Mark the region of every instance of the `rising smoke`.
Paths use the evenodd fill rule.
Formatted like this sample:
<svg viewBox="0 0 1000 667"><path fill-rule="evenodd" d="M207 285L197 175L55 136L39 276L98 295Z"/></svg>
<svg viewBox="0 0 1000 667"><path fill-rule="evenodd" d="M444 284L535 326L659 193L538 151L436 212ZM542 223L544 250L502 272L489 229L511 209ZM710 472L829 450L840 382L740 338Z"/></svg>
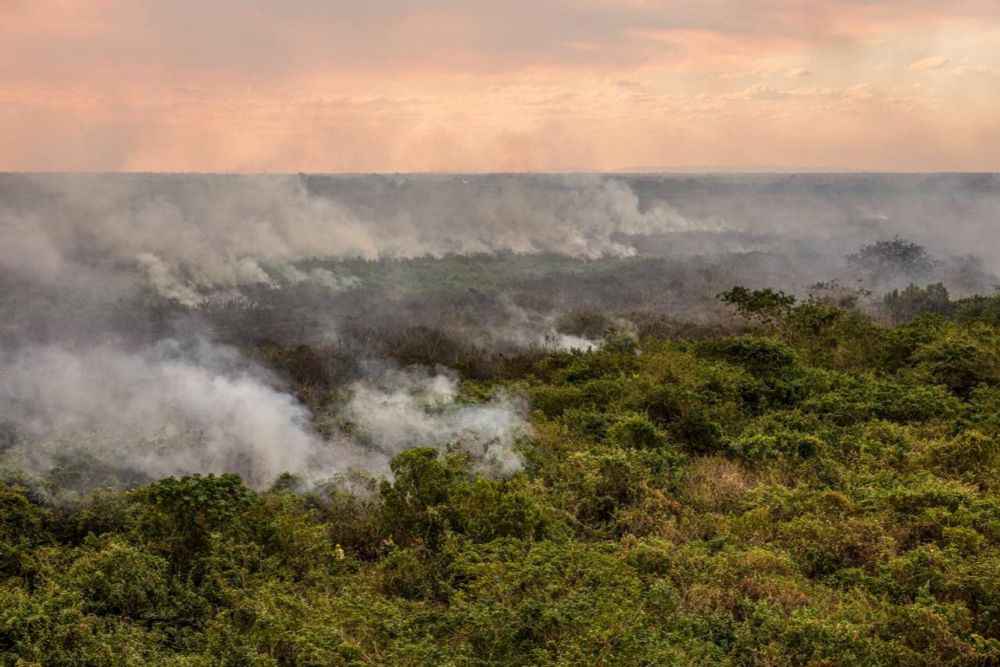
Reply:
<svg viewBox="0 0 1000 667"><path fill-rule="evenodd" d="M592 350L610 330L635 330L634 313L693 320L716 317L714 294L735 284L776 287L803 295L814 282L875 291L943 281L957 295L993 289L1000 254L991 240L1000 217L1000 178L993 176L513 176L392 176L28 175L0 174L0 467L40 475L87 465L128 483L182 473L236 471L258 487L289 471L314 481L355 469L387 475L389 458L408 446L458 447L488 474L509 475L521 466L516 443L528 432L523 401L505 393L479 403L462 400L459 376L439 363L478 372L468 359L502 360L531 350ZM900 236L921 243L935 256L916 275L883 266L867 273L846 258L861 246ZM299 394L287 368L261 356L261 348L286 356L298 346L328 350L321 364L323 401Z"/></svg>
<svg viewBox="0 0 1000 667"><path fill-rule="evenodd" d="M508 476L522 465L514 446L528 432L522 403L505 394L483 404L458 404L455 376L421 369L405 371L382 365L348 387L346 400L334 408L346 426L323 438L315 433L309 411L293 397L274 388L277 382L266 370L248 363L234 349L201 341L190 347L168 339L145 351L129 351L109 345L76 349L49 346L20 348L0 356L0 412L7 422L6 462L20 469L42 474L62 465L98 462L115 468L129 478L146 479L198 472L238 472L254 486L264 486L286 471L314 481L358 469L386 475L390 456L412 446L454 447L467 452L483 473Z"/></svg>

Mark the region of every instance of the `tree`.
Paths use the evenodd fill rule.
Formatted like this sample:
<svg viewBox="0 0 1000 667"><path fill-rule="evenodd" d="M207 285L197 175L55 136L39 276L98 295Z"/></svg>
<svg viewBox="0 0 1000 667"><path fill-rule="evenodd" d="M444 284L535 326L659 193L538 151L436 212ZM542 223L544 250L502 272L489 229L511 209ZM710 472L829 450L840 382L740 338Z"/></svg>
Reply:
<svg viewBox="0 0 1000 667"><path fill-rule="evenodd" d="M924 247L897 237L890 240L884 240L863 246L856 252L847 256L849 265L866 273L869 279L875 282L886 282L898 277L913 279L924 277L930 273L934 266L935 262Z"/></svg>
<svg viewBox="0 0 1000 667"><path fill-rule="evenodd" d="M903 291L893 290L885 295L883 300L892 322L896 324L906 322L923 313L934 313L942 315L949 315L953 309L947 289L940 283L929 285L923 288L911 283Z"/></svg>
<svg viewBox="0 0 1000 667"><path fill-rule="evenodd" d="M780 319L787 314L795 303L796 298L781 291L768 288L752 290L742 286L735 286L731 289L721 293L717 296L722 302L734 306L741 316L763 323L773 322Z"/></svg>

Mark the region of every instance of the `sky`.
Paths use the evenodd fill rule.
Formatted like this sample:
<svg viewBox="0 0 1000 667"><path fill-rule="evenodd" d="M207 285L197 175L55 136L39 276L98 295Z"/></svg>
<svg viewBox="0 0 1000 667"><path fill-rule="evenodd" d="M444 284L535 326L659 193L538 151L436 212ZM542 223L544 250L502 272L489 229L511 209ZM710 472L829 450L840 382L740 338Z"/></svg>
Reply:
<svg viewBox="0 0 1000 667"><path fill-rule="evenodd" d="M1000 171L1000 0L397 0L0 0L0 171L215 171L228 172L747 171Z"/></svg>

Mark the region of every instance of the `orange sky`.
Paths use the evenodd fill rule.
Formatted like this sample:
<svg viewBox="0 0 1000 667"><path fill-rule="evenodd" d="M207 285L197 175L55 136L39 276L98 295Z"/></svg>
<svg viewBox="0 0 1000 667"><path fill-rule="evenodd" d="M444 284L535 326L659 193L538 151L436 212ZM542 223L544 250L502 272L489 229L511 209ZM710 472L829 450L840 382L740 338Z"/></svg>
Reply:
<svg viewBox="0 0 1000 667"><path fill-rule="evenodd" d="M602 0L489 0L347 2L318 0L0 0L0 170L197 171L549 171L645 168L736 169L1000 170L1000 2L996 0Z"/></svg>

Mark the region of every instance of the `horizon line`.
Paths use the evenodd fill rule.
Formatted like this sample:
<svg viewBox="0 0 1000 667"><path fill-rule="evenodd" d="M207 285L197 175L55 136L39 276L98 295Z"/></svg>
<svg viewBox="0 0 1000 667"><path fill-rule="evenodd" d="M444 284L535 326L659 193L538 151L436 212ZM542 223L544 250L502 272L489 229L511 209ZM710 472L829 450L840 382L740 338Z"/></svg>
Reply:
<svg viewBox="0 0 1000 667"><path fill-rule="evenodd" d="M993 170L890 170L837 168L815 169L784 168L738 169L692 167L675 169L633 168L606 170L537 170L457 171L285 171L226 170L222 171L172 170L0 170L0 175L94 175L175 175L238 176L427 176L558 176L581 175L612 176L645 176L668 175L677 176L780 175L1000 175L1000 168Z"/></svg>

